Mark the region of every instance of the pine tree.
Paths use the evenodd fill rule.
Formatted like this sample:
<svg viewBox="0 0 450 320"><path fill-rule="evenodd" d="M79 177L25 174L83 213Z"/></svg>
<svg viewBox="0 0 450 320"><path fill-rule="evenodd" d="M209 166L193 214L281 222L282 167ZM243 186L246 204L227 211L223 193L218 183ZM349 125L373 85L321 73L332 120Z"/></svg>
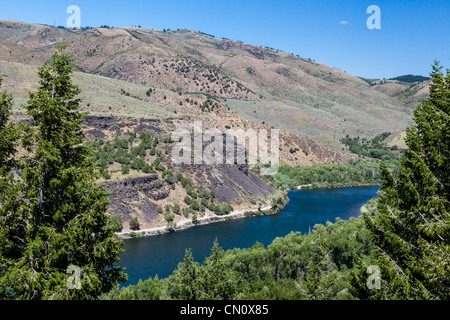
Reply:
<svg viewBox="0 0 450 320"><path fill-rule="evenodd" d="M14 160L14 156L17 152L16 147L16 143L18 140L18 131L15 125L9 121L12 114L13 97L5 92L0 92L0 160L0 166L1 174L2 178L6 172L10 171L13 166L15 165ZM2 83L2 78L0 78L0 88Z"/></svg>
<svg viewBox="0 0 450 320"><path fill-rule="evenodd" d="M11 287L6 278L8 267L17 254L17 248L24 233L24 227L23 223L16 223L20 221L19 201L20 193L20 185L15 177L14 171L18 164L15 158L17 152L16 148L19 137L19 132L17 127L11 122L10 117L12 113L12 96L4 92L0 92L0 190L0 289L0 299L8 298ZM0 77L0 86L3 81Z"/></svg>
<svg viewBox="0 0 450 320"><path fill-rule="evenodd" d="M339 276L336 271L336 268L331 259L331 254L327 249L327 244L324 233L325 233L324 226L317 226L318 230L315 230L315 236L312 244L313 247L310 253L311 255L307 268L305 286L308 297L312 300L325 300L330 289L338 280Z"/></svg>
<svg viewBox="0 0 450 320"><path fill-rule="evenodd" d="M383 286L374 296L379 298L408 299L450 299L450 293L450 201L450 85L450 71L445 77L441 70L442 69L436 61L431 74L430 96L419 105L414 112L414 125L408 128L406 142L409 150L402 157L398 178L394 178L386 166L382 166L383 183L377 213L365 215L366 224L371 232L378 254L376 263L380 266Z"/></svg>
<svg viewBox="0 0 450 320"><path fill-rule="evenodd" d="M211 255L205 261L201 269L200 277L201 289L201 299L212 300L231 300L238 294L237 285L237 281L229 267L224 260L225 253L219 245L218 239L216 239L211 250Z"/></svg>
<svg viewBox="0 0 450 320"><path fill-rule="evenodd" d="M107 227L109 218L106 214L108 203L108 195L96 181L100 176L100 171L92 161L93 149L83 144L85 137L82 130L84 114L79 111L80 99L76 98L80 92L79 88L73 84L70 77L73 70L70 56L64 53L65 44L58 44L51 62L39 67L40 86L36 93L30 93L29 101L25 106L28 114L33 118L33 124L25 128L22 138L25 153L21 159L20 179L21 183L20 208L9 209L9 214L16 214L16 219L10 222L13 229L20 225L24 230L20 235L6 234L6 240L13 248L8 257L8 265L1 270L2 282L9 290L12 299L94 299L126 279L120 268L114 266L121 251L121 242L116 239L114 231ZM81 286L77 289L70 286L73 277L71 265L81 271L79 279Z"/></svg>
<svg viewBox="0 0 450 320"><path fill-rule="evenodd" d="M201 295L200 291L199 276L200 267L198 263L194 261L191 250L187 249L185 253L184 262L179 263L178 267L175 271L173 276L169 280L169 285L168 290L171 297L175 299L186 300L198 300Z"/></svg>

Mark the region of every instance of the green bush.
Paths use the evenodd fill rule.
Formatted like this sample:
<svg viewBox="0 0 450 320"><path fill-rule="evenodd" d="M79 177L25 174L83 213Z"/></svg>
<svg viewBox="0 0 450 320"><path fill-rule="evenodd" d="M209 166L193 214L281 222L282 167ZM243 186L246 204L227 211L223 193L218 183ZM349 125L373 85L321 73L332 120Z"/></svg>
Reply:
<svg viewBox="0 0 450 320"><path fill-rule="evenodd" d="M219 204L215 205L214 210L213 210L216 215L227 215L231 213L232 210L233 212L233 207L229 204L225 203L223 204Z"/></svg>
<svg viewBox="0 0 450 320"><path fill-rule="evenodd" d="M146 173L153 173L155 172L152 167L153 166L151 166L147 163L146 162L142 169L143 172Z"/></svg>
<svg viewBox="0 0 450 320"><path fill-rule="evenodd" d="M129 225L131 230L139 230L140 228L140 224L137 218L134 218L130 220Z"/></svg>
<svg viewBox="0 0 450 320"><path fill-rule="evenodd" d="M111 178L111 174L107 171L106 170L103 174L103 178L106 180L110 180Z"/></svg>
<svg viewBox="0 0 450 320"><path fill-rule="evenodd" d="M179 204L177 203L175 203L172 210L173 212L174 213L178 215L180 213L180 209L181 209Z"/></svg>
<svg viewBox="0 0 450 320"><path fill-rule="evenodd" d="M175 215L173 213L169 212L170 213L166 213L164 217L165 219L168 223L173 222L173 221L175 217Z"/></svg>
<svg viewBox="0 0 450 320"><path fill-rule="evenodd" d="M123 172L121 173L125 175L129 174L130 168L128 165L123 165L121 171Z"/></svg>
<svg viewBox="0 0 450 320"><path fill-rule="evenodd" d="M197 211L199 211L200 207L197 201L198 200L191 199L190 204L190 205L192 209L192 210Z"/></svg>

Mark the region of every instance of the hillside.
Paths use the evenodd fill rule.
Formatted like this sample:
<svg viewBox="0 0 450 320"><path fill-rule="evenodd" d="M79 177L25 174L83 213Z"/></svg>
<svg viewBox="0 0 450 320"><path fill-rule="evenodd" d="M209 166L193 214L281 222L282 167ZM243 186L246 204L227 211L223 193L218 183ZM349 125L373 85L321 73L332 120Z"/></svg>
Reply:
<svg viewBox="0 0 450 320"><path fill-rule="evenodd" d="M173 131L177 122L203 120L205 129L214 127L225 131L227 127L242 128L263 128L270 130L271 126L252 122L242 117L215 100L193 94L183 94L161 89L153 89L149 95L147 87L129 82L75 71L72 80L81 87L82 110L90 112L84 123L85 132L89 143L93 144L99 162L103 165L104 177L99 181L111 192L109 213L121 218L122 231L130 232L129 221L138 217L141 229L167 226L165 209L168 205L172 208L176 202L181 208L173 218L174 223L187 218L192 219L195 215L214 218L228 204L235 210L257 209L271 203L273 189L246 166L176 166L171 163L170 155L173 144L167 142ZM339 152L314 141L292 133L280 131L280 159L282 163L292 165L308 165L324 163L346 163L352 156ZM4 81L1 89L13 94L15 105L13 119L18 122L31 120L22 107L28 100L28 91L36 91L39 83L37 67L20 63L0 62L0 75ZM140 149L143 143L141 134L150 135L155 150L153 154L149 142L144 150ZM177 177L177 172L190 181L191 191ZM214 198L203 202L205 191L214 191ZM197 197L196 204L186 203L185 199L187 195ZM127 141L125 149L116 144L116 140ZM136 163L149 164L148 170L134 165ZM214 111L201 111L205 105ZM123 173L123 168L129 166L129 172ZM162 213L158 208L164 208Z"/></svg>
<svg viewBox="0 0 450 320"><path fill-rule="evenodd" d="M282 165L301 166L329 163L346 163L355 156L347 152L339 139L347 136L373 136L383 132L392 132L395 144L411 119L413 107L426 95L427 83L412 84L396 81L366 81L325 65L273 49L254 46L189 30L163 31L135 28L70 30L10 21L0 21L0 76L4 79L2 89L14 95L14 121L31 121L22 108L28 98L28 91L35 91L39 85L37 67L50 60L55 43L65 40L77 71L73 75L74 84L80 85L83 111L90 112L84 123L88 141L93 145L104 172L101 181L111 193L110 213L120 216L124 231L130 231L129 222L136 217L143 229L168 225L186 218L194 219L197 215L211 217L222 215L232 209L257 209L277 200L272 188L249 165L199 166L180 167L172 164L170 156L174 143L169 139L178 122L202 121L204 129L220 129L223 133L227 129L280 129L280 160ZM181 205L173 217L174 203Z"/></svg>
<svg viewBox="0 0 450 320"><path fill-rule="evenodd" d="M52 45L65 38L77 69L83 72L168 91L215 97L223 104L248 119L269 124L337 148L341 147L338 140L348 134L352 136L373 136L382 132L400 132L410 122L413 107L426 95L426 89L405 87L402 83L400 88L373 84L326 65L273 49L249 45L242 42L216 38L202 33L188 30L161 31L137 28L124 28L112 29L104 28L70 31L65 29L7 21L0 21L0 60L35 65L39 65L50 58Z"/></svg>
<svg viewBox="0 0 450 320"><path fill-rule="evenodd" d="M424 99L428 96L430 80L418 82L408 82L396 80L375 80L369 82L370 86L374 89L395 99L405 107L405 110L412 110L417 107L418 103Z"/></svg>

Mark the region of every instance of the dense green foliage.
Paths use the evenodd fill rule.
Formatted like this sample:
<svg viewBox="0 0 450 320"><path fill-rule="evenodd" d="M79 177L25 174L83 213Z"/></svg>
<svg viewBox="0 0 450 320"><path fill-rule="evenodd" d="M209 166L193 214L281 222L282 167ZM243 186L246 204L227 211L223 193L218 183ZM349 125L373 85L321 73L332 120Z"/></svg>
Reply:
<svg viewBox="0 0 450 320"><path fill-rule="evenodd" d="M375 162L358 160L350 161L347 165L337 164L328 164L309 166L301 166L295 167L285 166L281 166L278 172L271 180L272 184L277 187L282 187L290 189L294 189L298 186L305 186L302 188L317 188L343 186L349 185L372 184L376 184L380 182L380 174L379 165Z"/></svg>
<svg viewBox="0 0 450 320"><path fill-rule="evenodd" d="M389 137L390 133L383 133L376 136L372 139L363 138L357 137L353 137L353 138L348 135L340 140L343 144L349 147L349 151L353 153L358 155L376 159L380 159L384 160L395 159L399 157L390 151L386 149L385 143L383 143L386 138Z"/></svg>
<svg viewBox="0 0 450 320"><path fill-rule="evenodd" d="M0 299L8 298L6 290L9 287L6 273L9 268L10 261L14 262L15 254L15 244L11 242L11 238L19 236L24 230L16 223L21 216L19 209L19 200L21 186L14 176L13 168L17 166L15 155L17 151L17 144L19 137L19 133L18 129L14 124L10 123L10 119L12 107L12 97L5 92L1 92L0 95L0 187L0 289Z"/></svg>
<svg viewBox="0 0 450 320"><path fill-rule="evenodd" d="M82 130L83 114L78 111L80 100L76 97L80 92L77 86L73 85L70 76L73 70L69 56L63 52L65 45L58 45L50 63L39 68L40 86L36 93L31 93L25 108L34 121L31 125L22 124L20 145L23 149L20 158L10 143L16 139L16 130L5 123L10 107L11 98L2 94L0 98L0 135L9 135L2 143L6 148L1 148L0 237L0 298L15 299L92 299L111 289L126 278L119 267L114 266L122 249L121 244L108 226L109 218L106 214L108 202L107 193L96 182L100 172L91 160L93 150L84 144L84 135ZM80 289L71 290L70 266L81 268Z"/></svg>
<svg viewBox="0 0 450 320"><path fill-rule="evenodd" d="M117 215L111 215L110 218L108 226L112 231L117 232L121 232L123 228L123 226L121 218Z"/></svg>
<svg viewBox="0 0 450 320"><path fill-rule="evenodd" d="M4 177L6 172L10 170L14 165L14 160L13 155L17 152L16 147L16 143L19 137L18 135L18 131L15 125L9 123L9 119L12 113L12 102L13 98L5 92L0 92L0 142L1 140L0 149L0 177ZM2 79L0 77L0 88L2 83Z"/></svg>
<svg viewBox="0 0 450 320"><path fill-rule="evenodd" d="M383 285L374 295L375 298L389 297L399 299L450 299L450 201L450 70L445 77L437 62L433 68L429 98L420 104L414 113L414 126L408 127L406 142L409 149L402 157L398 178L394 177L385 166L382 171L383 181L378 209L372 214L366 214L365 218L377 250L377 263L381 269Z"/></svg>
<svg viewBox="0 0 450 320"><path fill-rule="evenodd" d="M157 162L150 163L146 160L147 150L150 150L150 155L159 157L160 155L155 149L159 144L159 139L147 133L143 133L138 137L134 134L130 134L122 137L116 136L113 141L105 141L102 139L96 139L91 145L95 151L93 156L93 160L96 161L102 170L104 179L110 179L109 167L115 163L118 163L122 165L121 172L125 175L130 173L130 170L134 170L138 172L155 173L157 169L161 170L159 158ZM171 143L171 140L165 140L166 143Z"/></svg>
<svg viewBox="0 0 450 320"><path fill-rule="evenodd" d="M216 241L212 247L211 254L201 265L196 261L188 249L184 259L170 277L161 280L157 278L139 282L136 286L132 286L110 293L109 298L129 300L138 299L146 300L171 299L190 299L194 300L207 299L350 299L357 298L359 290L355 285L354 276L358 271L360 258L370 262L372 246L362 219L352 219L348 221L337 219L336 223L329 223L325 226L317 225L312 233L307 235L292 233L285 237L275 239L273 243L266 248L258 242L251 248L222 251Z"/></svg>
<svg viewBox="0 0 450 320"><path fill-rule="evenodd" d="M350 151L361 156L367 157L367 159L350 160L347 164L326 164L307 166L299 166L295 167L287 166L281 166L275 176L270 178L269 182L278 188L294 189L301 185L303 190L308 188L312 189L355 185L372 184L381 184L380 164L381 160L394 174L398 173L396 169L399 165L399 155L385 148L384 140L391 134L383 133L370 140L350 137L342 138L341 142L349 147Z"/></svg>

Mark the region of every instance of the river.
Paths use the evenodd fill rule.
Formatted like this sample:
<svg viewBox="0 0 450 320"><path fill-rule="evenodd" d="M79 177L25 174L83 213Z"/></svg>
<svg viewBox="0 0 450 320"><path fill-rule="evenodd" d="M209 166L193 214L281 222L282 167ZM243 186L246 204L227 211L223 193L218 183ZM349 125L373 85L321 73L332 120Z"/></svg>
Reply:
<svg viewBox="0 0 450 320"><path fill-rule="evenodd" d="M221 247L225 250L236 248L247 248L252 246L257 242L261 242L266 246L272 243L275 238L284 236L292 232L308 233L317 224L324 224L329 221L334 222L337 217L346 220L360 215L360 208L369 200L377 195L378 186L366 186L344 188L313 190L301 190L289 192L289 203L280 213L270 216L247 218L204 225L169 234L124 240L124 251L121 255L118 265L126 268L125 272L128 274L128 281L125 286L136 284L141 279L145 280L156 275L161 279L169 276L181 261L183 260L186 248L191 248L195 261L202 262L205 257L209 256L213 242L217 238Z"/></svg>

